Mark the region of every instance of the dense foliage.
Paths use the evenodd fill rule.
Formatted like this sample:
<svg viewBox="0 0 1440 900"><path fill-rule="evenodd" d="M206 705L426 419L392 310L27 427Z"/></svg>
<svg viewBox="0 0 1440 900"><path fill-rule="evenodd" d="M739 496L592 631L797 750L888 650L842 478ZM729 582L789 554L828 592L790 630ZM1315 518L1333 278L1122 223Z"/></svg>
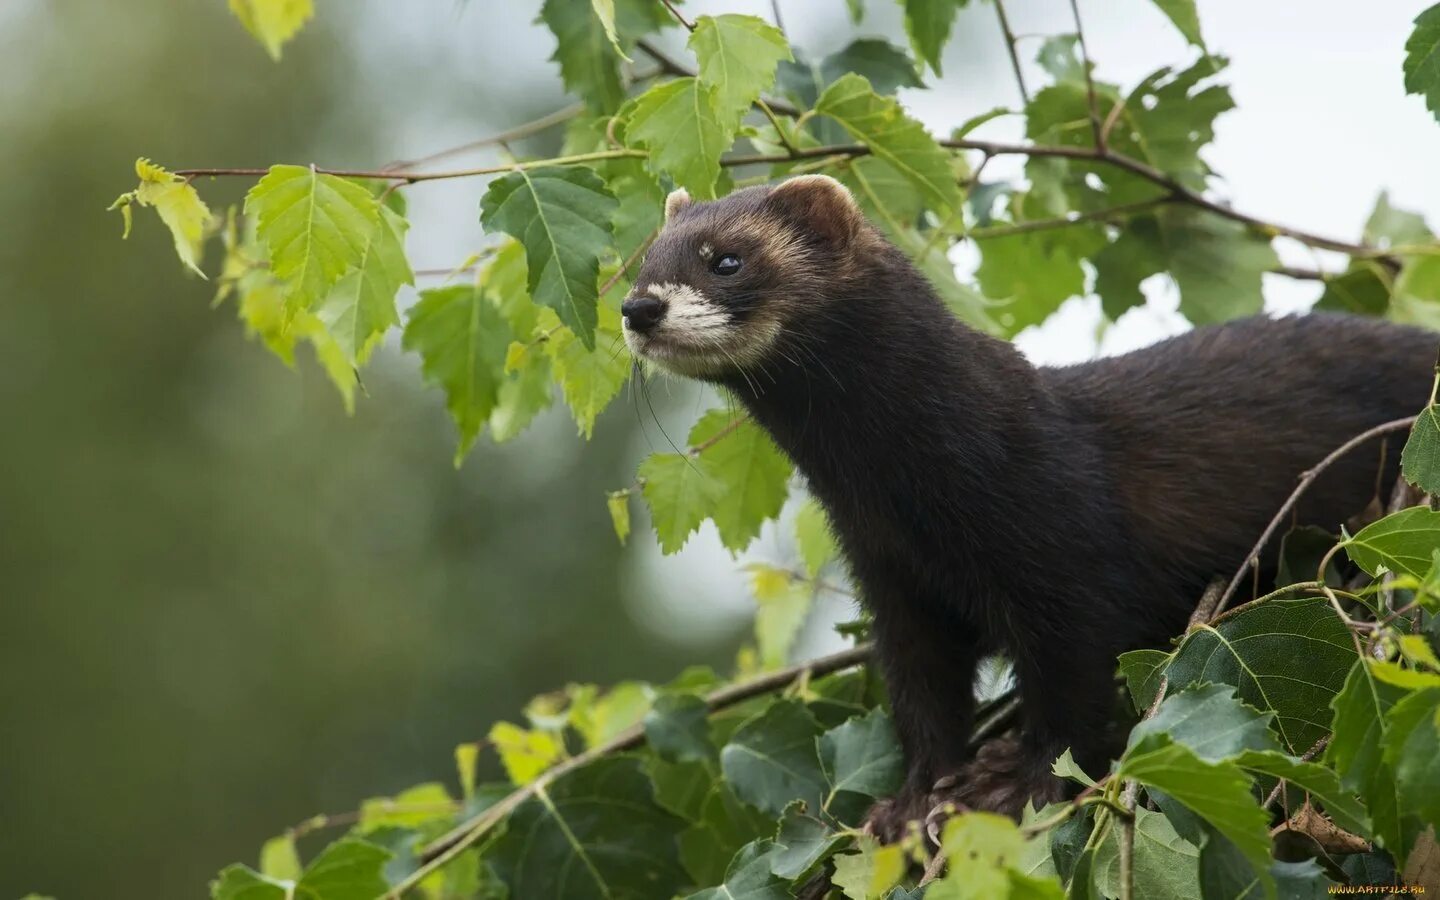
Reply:
<svg viewBox="0 0 1440 900"><path fill-rule="evenodd" d="M1204 148L1233 99L1221 80L1227 62L1207 49L1193 0L1154 0L1198 53L1185 68L1162 67L1129 89L1093 80L1078 17L1038 50L1048 82L1016 109L995 109L936 139L893 96L936 70L962 0L902 0L910 48L865 36L825 59L806 58L775 25L749 15L689 16L664 0L545 0L539 16L555 35L560 75L582 102L510 135L565 124L563 155L456 172L399 166L360 173L282 164L263 170L170 170L141 159L138 188L116 201L129 229L133 206L152 207L172 234L182 264L203 276L209 242L220 243L216 303L233 302L247 329L289 364L305 342L352 407L362 366L393 328L443 393L459 433L457 464L486 429L497 442L517 436L560 393L584 436L635 372L621 341L618 309L631 270L659 229L664 194L677 185L701 199L796 172L827 172L849 185L872 220L926 272L957 317L1006 338L1044 320L1071 296L1098 294L1109 319L1144 303L1140 282L1163 275L1179 290L1181 313L1198 325L1261 311L1264 273L1324 281L1320 307L1440 327L1440 244L1422 219L1380 198L1358 242L1266 224L1209 198ZM1172 651L1133 651L1118 662L1138 723L1113 771L1084 773L1062 756L1055 771L1085 786L1076 801L1033 810L1021 824L983 813L959 814L886 847L857 830L867 806L897 788L902 766L878 677L864 667L865 647L788 669L791 645L818 592L845 592L843 568L817 506L797 495L794 565L752 564L757 633L729 679L695 668L666 684L572 685L525 708L524 724L496 723L485 742L456 748L457 788L431 783L290 829L262 847L257 867L229 866L211 887L219 900L358 900L413 891L428 897L788 897L805 890L852 898L1313 896L1332 885L1409 882L1440 862L1431 828L1440 814L1440 514L1416 499L1440 491L1440 419L1433 394L1404 450L1404 472L1418 494L1383 498L1355 534L1289 533L1275 590L1233 572L1221 603L1210 595ZM682 451L652 454L607 502L622 542L637 495L646 505L662 550L674 553L707 518L738 555L799 491L789 463L754 424L723 406L700 415ZM416 279L406 258L404 187L417 181L491 176L478 216L495 241L455 268L452 285L423 291L402 317L397 299ZM1421 14L1403 54L1403 84L1440 116L1440 5ZM312 15L310 0L229 0L234 14L276 58ZM242 208L212 213L194 185L201 176L257 177ZM1347 255L1340 272L1280 267L1275 239ZM1023 116L1028 142L1010 145L971 137L997 116ZM985 163L998 154L1026 157L1024 182L984 180ZM1014 701L1003 690L988 702L978 740L1008 726ZM650 38L665 28L685 28L693 60L670 58ZM949 250L963 241L978 247L980 264L967 278L956 273ZM510 783L477 784L479 754L497 753ZM348 830L302 859L296 842L340 825ZM1340 578L1343 555L1364 577ZM864 3L850 0L850 16L863 27ZM1223 610L1237 589L1254 599ZM863 621L844 629L863 642Z"/></svg>

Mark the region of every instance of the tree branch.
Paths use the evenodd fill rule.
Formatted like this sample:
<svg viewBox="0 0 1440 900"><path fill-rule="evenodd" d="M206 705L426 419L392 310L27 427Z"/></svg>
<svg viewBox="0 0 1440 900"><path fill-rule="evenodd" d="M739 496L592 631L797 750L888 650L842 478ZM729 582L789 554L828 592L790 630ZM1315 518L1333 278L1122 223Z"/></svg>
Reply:
<svg viewBox="0 0 1440 900"><path fill-rule="evenodd" d="M518 162L502 165L461 170L421 173L386 170L339 170L311 166L317 173L352 178L387 180L403 184L491 175L548 166L559 166L622 158L644 158L648 155L643 150L621 149ZM185 178L231 176L262 177L269 173L269 168L194 168L176 170L175 174Z"/></svg>
<svg viewBox="0 0 1440 900"><path fill-rule="evenodd" d="M1216 606L1216 613L1223 611L1233 597L1250 569L1258 566L1260 554L1285 522L1300 499L1324 471L1355 448L1374 438L1410 428L1418 417L1412 416L1380 424L1357 435L1338 447L1312 468L1303 473L1296 487L1277 512L1265 529L1247 557L1230 581Z"/></svg>
<svg viewBox="0 0 1440 900"><path fill-rule="evenodd" d="M1101 153L1106 152L1107 129L1102 125L1091 69L1092 65L1086 42L1077 0L1070 0L1071 8L1082 58L1082 62L1087 92L1089 115L1091 121L1096 148Z"/></svg>
<svg viewBox="0 0 1440 900"><path fill-rule="evenodd" d="M1005 41L1014 76L1024 105L1029 106L1030 98L1023 75L1017 49L1017 38L1010 26L1004 5L1003 0L995 0L995 6L999 22Z"/></svg>
<svg viewBox="0 0 1440 900"><path fill-rule="evenodd" d="M411 169L453 156L489 147L496 146L523 139L575 118L582 114L586 108L583 103L575 103L502 132L432 153L415 159L396 161L384 167L384 171L402 171Z"/></svg>
<svg viewBox="0 0 1440 900"><path fill-rule="evenodd" d="M522 804L561 777L600 758L640 746L646 740L643 727L637 725L625 731L611 741L569 758L543 773L534 781L518 789L494 805L426 846L421 853L422 865L392 889L385 897L395 900L471 846ZM818 677L861 664L870 658L871 644L865 644L719 689L705 698L710 711L717 711L788 686L798 679Z"/></svg>

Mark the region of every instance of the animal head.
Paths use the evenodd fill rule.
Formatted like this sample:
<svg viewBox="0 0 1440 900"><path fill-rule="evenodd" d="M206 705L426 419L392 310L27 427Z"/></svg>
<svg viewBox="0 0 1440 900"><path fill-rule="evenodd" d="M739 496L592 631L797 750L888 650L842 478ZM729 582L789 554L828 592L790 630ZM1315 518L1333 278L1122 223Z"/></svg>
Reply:
<svg viewBox="0 0 1440 900"><path fill-rule="evenodd" d="M765 365L787 334L802 331L807 317L820 313L845 282L855 278L863 246L882 239L869 227L851 194L841 183L827 176L806 174L775 185L744 189L712 203L694 202L683 189L667 198L665 226L648 252L630 294L622 305L625 337L631 351L673 373L700 378L721 378Z"/></svg>

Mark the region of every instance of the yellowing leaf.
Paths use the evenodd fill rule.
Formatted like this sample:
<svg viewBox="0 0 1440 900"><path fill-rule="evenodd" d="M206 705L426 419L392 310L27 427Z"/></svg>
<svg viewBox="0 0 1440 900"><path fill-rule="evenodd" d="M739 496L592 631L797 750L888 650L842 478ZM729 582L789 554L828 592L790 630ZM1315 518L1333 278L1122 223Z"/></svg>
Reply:
<svg viewBox="0 0 1440 900"><path fill-rule="evenodd" d="M443 785L431 782L412 787L392 797L378 797L365 799L361 805L359 827L361 831L368 831L387 826L406 828L415 828L430 822L449 818L455 811L456 805Z"/></svg>
<svg viewBox="0 0 1440 900"><path fill-rule="evenodd" d="M859 853L834 856L835 873L832 879L850 900L880 900L888 895L905 873L907 861L900 843L882 846L871 837L859 840Z"/></svg>
<svg viewBox="0 0 1440 900"><path fill-rule="evenodd" d="M262 847L260 855L260 873L268 878L291 881L298 880L302 872L302 868L293 835L285 834L267 840Z"/></svg>
<svg viewBox="0 0 1440 900"><path fill-rule="evenodd" d="M625 544L630 531L629 497L631 493L629 489L607 493L607 506L616 535L621 544Z"/></svg>
<svg viewBox="0 0 1440 900"><path fill-rule="evenodd" d="M293 38L314 13L312 0L229 0L230 10L248 31L264 46L273 59L280 60L283 45Z"/></svg>
<svg viewBox="0 0 1440 900"><path fill-rule="evenodd" d="M808 578L815 578L826 564L837 557L838 549L823 509L813 497L807 498L796 515L794 527L798 550Z"/></svg>
<svg viewBox="0 0 1440 900"><path fill-rule="evenodd" d="M496 748L506 771L512 782L518 785L528 784L562 758L564 751L557 736L551 732L524 729L512 723L502 721L495 724L489 732L489 739Z"/></svg>
<svg viewBox="0 0 1440 900"><path fill-rule="evenodd" d="M474 796L477 777L477 769L480 750L480 744L472 742L457 745L454 752L457 770L463 797L468 801Z"/></svg>
<svg viewBox="0 0 1440 900"><path fill-rule="evenodd" d="M256 235L268 248L271 270L276 277L287 283L287 315L310 310L326 296L332 286L349 270L363 265L370 239L380 221L379 204L366 188L340 177L319 173L312 168L278 164L249 191L245 201L245 211L257 218Z"/></svg>
<svg viewBox="0 0 1440 900"><path fill-rule="evenodd" d="M137 189L118 198L110 209L120 209L125 220L125 237L129 234L131 222L131 202L154 208L162 221L172 234L177 255L187 267L203 278L204 274L199 267L199 259L207 225L211 216L209 209L189 182L142 157L137 160L135 168L140 181Z"/></svg>
<svg viewBox="0 0 1440 900"><path fill-rule="evenodd" d="M794 578L789 571L757 563L746 567L752 578L752 588L757 604L755 631L761 662L768 669L781 667L788 662L790 651L808 615L813 599L813 592L809 585Z"/></svg>

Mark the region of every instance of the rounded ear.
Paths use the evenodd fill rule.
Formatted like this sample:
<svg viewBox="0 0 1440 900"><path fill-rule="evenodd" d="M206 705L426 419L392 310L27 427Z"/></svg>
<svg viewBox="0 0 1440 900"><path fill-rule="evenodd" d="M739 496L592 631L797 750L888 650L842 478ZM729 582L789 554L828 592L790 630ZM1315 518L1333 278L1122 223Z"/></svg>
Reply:
<svg viewBox="0 0 1440 900"><path fill-rule="evenodd" d="M665 204L665 221L668 222L680 212L692 204L692 200L687 190L682 188L673 191L668 195Z"/></svg>
<svg viewBox="0 0 1440 900"><path fill-rule="evenodd" d="M811 174L790 178L773 188L768 198L770 204L797 224L823 236L839 246L845 246L859 233L864 223L864 216L850 191L841 182L827 175Z"/></svg>

